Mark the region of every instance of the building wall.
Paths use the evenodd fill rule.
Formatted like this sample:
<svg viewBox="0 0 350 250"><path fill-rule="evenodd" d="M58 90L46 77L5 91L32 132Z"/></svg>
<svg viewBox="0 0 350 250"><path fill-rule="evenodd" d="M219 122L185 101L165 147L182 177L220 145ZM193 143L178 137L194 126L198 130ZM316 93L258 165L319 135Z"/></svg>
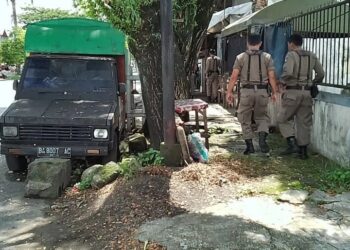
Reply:
<svg viewBox="0 0 350 250"><path fill-rule="evenodd" d="M324 92L321 92L316 101L314 107L314 115L312 133L312 148L321 154L339 163L344 166L350 167L350 96L342 94L336 94Z"/></svg>

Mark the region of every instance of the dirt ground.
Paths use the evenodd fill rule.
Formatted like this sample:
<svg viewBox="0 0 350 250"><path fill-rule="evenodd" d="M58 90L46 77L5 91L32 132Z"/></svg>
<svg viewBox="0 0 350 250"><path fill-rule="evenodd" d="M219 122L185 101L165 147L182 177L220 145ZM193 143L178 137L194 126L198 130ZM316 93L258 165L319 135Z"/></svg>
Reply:
<svg viewBox="0 0 350 250"><path fill-rule="evenodd" d="M92 190L76 193L69 189L64 196L55 202L48 214L56 218L51 227L60 227L62 234L60 238L47 242L51 247L59 246L62 241L77 241L88 246L92 249L144 249L144 244L136 240L137 231L145 222L164 217L173 217L180 214L191 212L197 212L209 206L226 202L241 197L259 194L268 194L275 195L291 187L300 185L301 180L299 175L307 173L303 168L293 172L289 165L283 165L291 159L282 160L277 157L267 159L257 156L253 159L242 157L234 153L230 155L217 153L212 155L210 164L203 164L195 163L183 168L175 169L164 167L151 167L143 169L139 174L130 180L120 179L98 191ZM146 249L163 249L160 246L149 244ZM318 156L314 155L310 161L319 161Z"/></svg>
<svg viewBox="0 0 350 250"><path fill-rule="evenodd" d="M144 245L135 240L135 234L140 225L146 221L167 216L171 217L185 212L185 210L175 206L170 202L168 194L170 178L175 170L165 167L149 167L144 169L133 178L129 180L123 179L119 179L99 190L90 190L77 193L68 189L65 195L59 199L52 205L48 215L55 217L54 222L47 227L59 227L62 234L59 239L51 239L46 243L54 248L61 245L63 241L74 241L86 246L84 249L144 249ZM147 249L163 249L154 244L150 244ZM43 232L47 230L46 228L41 228Z"/></svg>
<svg viewBox="0 0 350 250"><path fill-rule="evenodd" d="M329 161L316 154L311 155L309 160L303 161L290 157L281 158L277 155L284 143L278 135L270 135L269 142L273 148L271 157L267 158L259 155L247 157L240 154L244 144L241 138L239 126L230 113L216 105L213 109L214 116L209 116L209 127L214 128L220 126L211 137L210 164L203 164L195 163L183 168L153 167L146 167L130 180L121 178L99 190L90 190L77 192L73 189L67 189L65 194L53 203L45 212L51 222L31 230L33 236L29 241L41 242L40 249L164 249L153 243L141 243L136 239L138 230L144 223L160 218L173 217L181 214L197 212L207 207L242 197L262 194L275 195L286 189L293 188L313 189L318 188L321 183L319 176L325 169L332 166Z"/></svg>
<svg viewBox="0 0 350 250"><path fill-rule="evenodd" d="M215 165L194 164L182 169L174 169L163 167L151 167L144 169L131 180L120 179L98 191L92 190L77 193L69 189L64 196L54 202L47 214L54 217L54 222L46 227L39 229L45 236L45 231L53 231L49 228L58 228L61 233L60 238L49 238L43 237L45 244L54 247L61 246L63 241L73 241L78 242L93 249L144 249L144 244L135 240L137 231L143 223L165 217L172 217L186 212L199 210L208 205L216 204L233 198L237 196L234 183L247 181L233 170L230 174L223 165ZM162 247L150 244L146 249L162 249Z"/></svg>

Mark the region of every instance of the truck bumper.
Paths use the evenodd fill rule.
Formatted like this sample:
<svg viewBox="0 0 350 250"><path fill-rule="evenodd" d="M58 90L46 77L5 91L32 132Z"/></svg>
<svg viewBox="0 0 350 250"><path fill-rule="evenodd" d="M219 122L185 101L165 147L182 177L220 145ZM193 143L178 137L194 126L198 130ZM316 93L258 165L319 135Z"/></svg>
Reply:
<svg viewBox="0 0 350 250"><path fill-rule="evenodd" d="M63 145L35 145L11 144L7 144L1 143L1 154L8 155L18 155L36 157L43 158L47 157L54 158L75 158L95 156L104 156L108 155L109 148L108 145L89 146L67 145L61 146Z"/></svg>

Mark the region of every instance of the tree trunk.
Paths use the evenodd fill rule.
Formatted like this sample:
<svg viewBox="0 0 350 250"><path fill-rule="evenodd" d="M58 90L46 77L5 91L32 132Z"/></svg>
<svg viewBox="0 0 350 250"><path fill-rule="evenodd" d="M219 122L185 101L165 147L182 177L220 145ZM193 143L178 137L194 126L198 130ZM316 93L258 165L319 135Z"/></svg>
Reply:
<svg viewBox="0 0 350 250"><path fill-rule="evenodd" d="M161 61L160 15L160 4L158 0L150 4L142 7L141 14L142 26L139 33L130 35L134 40L129 43L130 49L136 60L139 66L143 98L152 147L158 149L163 140L162 103ZM215 10L223 8L224 3L220 0L197 0L198 8L196 16L196 23L189 34L186 26L182 31L184 35L186 32L190 36L182 36L175 33L175 99L184 99L190 97L190 79L194 66L197 62L197 54L200 49L205 36L207 27L211 17Z"/></svg>
<svg viewBox="0 0 350 250"><path fill-rule="evenodd" d="M16 6L16 2L15 0L11 0L12 6L12 14L14 27L17 28L18 24L17 19Z"/></svg>
<svg viewBox="0 0 350 250"><path fill-rule="evenodd" d="M141 49L140 46L130 46L131 53L133 54L136 60L138 65L144 65L139 68L140 74L140 78L142 90L142 95L146 114L146 118L151 144L151 146L156 149L159 149L160 144L163 140L162 101L162 93L161 70L161 66L160 62L161 58L159 53L154 53L160 46L154 46L150 43L148 43L147 46L143 46Z"/></svg>
<svg viewBox="0 0 350 250"><path fill-rule="evenodd" d="M185 67L185 56L180 53L178 46L175 45L175 63L175 98L178 99L186 99L190 97L190 79Z"/></svg>
<svg viewBox="0 0 350 250"><path fill-rule="evenodd" d="M161 78L162 74L161 67L161 40L160 36L152 35L150 37L150 33L155 34L160 34L159 2L144 7L141 11L142 21L142 32L133 35L133 40L129 40L129 48L139 66L142 94L146 115L147 125L149 129L151 144L154 149L159 149L160 144L163 140L163 131L162 98L162 83ZM185 69L184 58L175 45L175 98L188 98L190 94L190 91Z"/></svg>

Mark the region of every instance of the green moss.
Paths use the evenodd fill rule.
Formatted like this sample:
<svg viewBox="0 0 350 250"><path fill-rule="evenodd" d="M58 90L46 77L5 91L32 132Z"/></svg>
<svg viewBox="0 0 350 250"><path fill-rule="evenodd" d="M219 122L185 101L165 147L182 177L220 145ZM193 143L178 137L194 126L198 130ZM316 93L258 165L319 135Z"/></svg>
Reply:
<svg viewBox="0 0 350 250"><path fill-rule="evenodd" d="M287 156L281 157L277 154L286 146L284 139L274 134L269 137L269 146L273 149L271 157L262 157L258 155L252 156L245 156L240 153L233 153L228 156L220 156L223 161L236 161L240 163L239 172L251 178L266 178L270 176L276 176L278 181L263 185L257 185L252 192L256 193L277 194L288 189L304 189L308 190L319 189L327 191L339 192L350 190L350 170L345 173L344 169L334 162L318 154L310 154L308 160L301 160L293 156Z"/></svg>
<svg viewBox="0 0 350 250"><path fill-rule="evenodd" d="M107 164L98 171L98 173L100 176L102 180L106 180L111 178L111 176L115 176L121 174L122 171L120 166L117 164L113 162Z"/></svg>
<svg viewBox="0 0 350 250"><path fill-rule="evenodd" d="M291 182L285 181L278 181L280 182L271 183L270 185L268 184L264 186L259 190L256 191L259 193L273 195L278 195L283 192L290 189L302 189L304 188L300 181L289 181Z"/></svg>

